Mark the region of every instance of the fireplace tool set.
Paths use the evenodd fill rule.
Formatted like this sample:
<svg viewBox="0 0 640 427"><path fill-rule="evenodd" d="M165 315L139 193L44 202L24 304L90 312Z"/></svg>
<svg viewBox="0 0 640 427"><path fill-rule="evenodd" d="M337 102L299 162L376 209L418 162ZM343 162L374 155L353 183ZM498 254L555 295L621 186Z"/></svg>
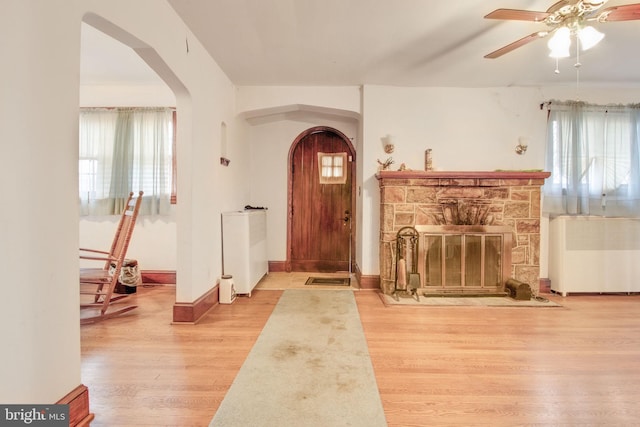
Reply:
<svg viewBox="0 0 640 427"><path fill-rule="evenodd" d="M392 296L397 300L400 297L412 297L419 301L419 296L417 290L420 286L420 276L417 270L418 260L418 245L419 235L417 230L413 227L403 227L397 232L396 239L396 261L395 265L396 269L394 291Z"/></svg>

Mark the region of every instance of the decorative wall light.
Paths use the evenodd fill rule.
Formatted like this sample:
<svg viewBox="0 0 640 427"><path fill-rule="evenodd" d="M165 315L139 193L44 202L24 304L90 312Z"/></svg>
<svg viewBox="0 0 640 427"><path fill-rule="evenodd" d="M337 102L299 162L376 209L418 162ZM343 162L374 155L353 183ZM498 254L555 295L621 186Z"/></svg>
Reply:
<svg viewBox="0 0 640 427"><path fill-rule="evenodd" d="M395 137L391 135L386 135L386 136L382 138L383 146L385 153L390 154L394 152L395 146Z"/></svg>
<svg viewBox="0 0 640 427"><path fill-rule="evenodd" d="M519 137L518 142L518 143L515 148L515 152L519 155L522 155L526 153L528 147L529 139L525 137Z"/></svg>

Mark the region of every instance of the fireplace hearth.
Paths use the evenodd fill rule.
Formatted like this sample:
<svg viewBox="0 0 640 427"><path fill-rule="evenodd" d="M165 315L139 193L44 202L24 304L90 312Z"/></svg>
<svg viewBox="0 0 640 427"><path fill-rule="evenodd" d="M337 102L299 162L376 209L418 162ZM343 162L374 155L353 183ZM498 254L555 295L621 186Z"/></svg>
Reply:
<svg viewBox="0 0 640 427"><path fill-rule="evenodd" d="M510 279L528 284L535 295L539 291L540 209L540 188L549 172L460 172L382 171L377 174L380 187L381 226L380 241L380 280L383 293L392 294L398 291L398 266L402 285L409 275L419 276L419 286L416 291L422 295L484 295L505 293L505 282ZM417 259L412 267L413 271L401 271L407 264L403 261L398 265L397 232L408 227L415 229L418 235Z"/></svg>

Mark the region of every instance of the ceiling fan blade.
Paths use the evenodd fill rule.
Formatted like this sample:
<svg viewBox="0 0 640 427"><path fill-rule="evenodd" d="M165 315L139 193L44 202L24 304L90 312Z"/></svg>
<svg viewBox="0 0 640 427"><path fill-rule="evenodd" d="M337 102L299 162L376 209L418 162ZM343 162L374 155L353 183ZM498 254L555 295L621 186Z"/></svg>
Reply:
<svg viewBox="0 0 640 427"><path fill-rule="evenodd" d="M529 35L507 45L484 56L484 58L493 59L497 58L518 48L533 41L546 36L549 33L545 32L536 32Z"/></svg>
<svg viewBox="0 0 640 427"><path fill-rule="evenodd" d="M551 14L557 11L566 5L569 4L568 0L561 0L551 6L547 9L547 13Z"/></svg>
<svg viewBox="0 0 640 427"><path fill-rule="evenodd" d="M516 20L539 22L544 20L549 14L548 12L530 11L526 10L512 9L508 9L503 8L495 10L484 17L486 19Z"/></svg>
<svg viewBox="0 0 640 427"><path fill-rule="evenodd" d="M640 4L627 4L629 5L614 6L603 10L598 16L597 20L600 22L627 21L634 20L640 20Z"/></svg>

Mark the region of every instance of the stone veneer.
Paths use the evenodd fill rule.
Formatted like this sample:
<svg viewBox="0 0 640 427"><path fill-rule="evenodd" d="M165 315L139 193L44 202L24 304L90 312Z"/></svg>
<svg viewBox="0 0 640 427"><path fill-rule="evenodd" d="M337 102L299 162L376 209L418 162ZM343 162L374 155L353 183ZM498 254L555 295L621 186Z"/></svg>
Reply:
<svg viewBox="0 0 640 427"><path fill-rule="evenodd" d="M444 224L443 204L455 201L463 205L480 201L487 206L492 225L505 225L513 230L511 265L512 278L529 284L534 295L539 293L541 187L550 173L546 172L505 171L485 172L465 171L461 172L417 171L380 171L376 176L379 181L380 192L380 286L384 293L393 293L395 286L395 250L396 234L402 227L411 226Z"/></svg>

